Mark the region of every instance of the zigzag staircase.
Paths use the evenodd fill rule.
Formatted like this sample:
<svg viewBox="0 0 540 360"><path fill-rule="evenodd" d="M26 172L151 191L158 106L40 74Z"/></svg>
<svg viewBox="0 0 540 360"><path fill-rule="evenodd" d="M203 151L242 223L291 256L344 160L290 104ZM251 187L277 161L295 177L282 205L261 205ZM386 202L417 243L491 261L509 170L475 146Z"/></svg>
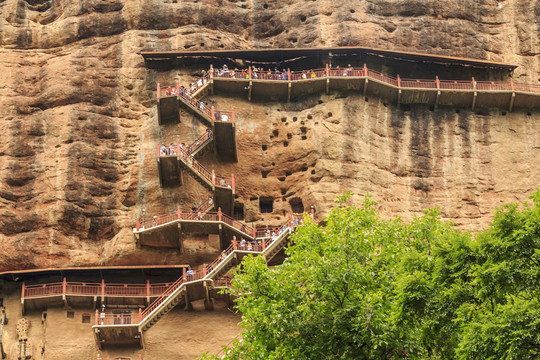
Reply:
<svg viewBox="0 0 540 360"><path fill-rule="evenodd" d="M192 274L185 274L172 285L143 311L139 315L139 322L135 324L99 324L93 326L95 336L100 346L104 341L100 336L107 330L113 330L116 337L126 334L132 337L136 326L137 333L136 337L142 341L143 333L153 326L166 314L183 301L186 302L198 299L190 296L190 288L202 287L206 292L215 287L215 283L241 262L243 257L249 254L264 256L268 263L277 253L284 248L293 229L287 224L281 227L277 236L258 238L259 243L248 245L235 241L210 265L206 265L203 269ZM126 331L122 328L132 330L132 332Z"/></svg>

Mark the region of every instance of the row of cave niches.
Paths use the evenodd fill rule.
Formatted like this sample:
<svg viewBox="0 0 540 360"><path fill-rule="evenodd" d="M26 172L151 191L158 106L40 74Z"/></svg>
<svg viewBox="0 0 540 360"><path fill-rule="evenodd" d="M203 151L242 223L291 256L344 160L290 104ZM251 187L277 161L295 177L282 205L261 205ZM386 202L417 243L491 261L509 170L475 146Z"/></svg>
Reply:
<svg viewBox="0 0 540 360"><path fill-rule="evenodd" d="M253 197L248 200L253 201L258 201L259 205L259 209L261 214L270 214L274 212L274 198L270 197ZM302 199L295 197L288 200L292 213L300 214L304 212L304 205ZM244 204L239 202L235 202L234 206L233 215L234 219L239 220L244 220ZM283 213L282 216L288 215L287 213ZM284 197L282 201L287 201Z"/></svg>
<svg viewBox="0 0 540 360"><path fill-rule="evenodd" d="M301 140L308 140L307 131L308 130L305 125L305 121L301 121L300 124L301 125L300 130L301 134L299 135ZM283 141L283 146L287 148L289 144L289 140L293 140L294 135L288 131L286 135L288 139ZM280 134L278 129L274 129L270 136L270 140L277 138ZM290 124L287 121L287 117L282 117L280 121L286 125ZM268 145L264 144L263 143L262 148L263 152L268 150ZM292 119L293 123L298 121L298 117L293 117ZM308 115L307 118L309 120L313 119L312 115ZM332 113L328 113L328 117L332 117ZM316 126L319 122L314 122Z"/></svg>

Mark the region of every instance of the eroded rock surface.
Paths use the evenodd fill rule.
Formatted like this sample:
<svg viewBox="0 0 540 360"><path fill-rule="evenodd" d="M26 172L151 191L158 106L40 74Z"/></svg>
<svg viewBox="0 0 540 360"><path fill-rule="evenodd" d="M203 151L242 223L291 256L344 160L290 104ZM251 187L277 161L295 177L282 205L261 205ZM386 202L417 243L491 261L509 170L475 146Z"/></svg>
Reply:
<svg viewBox="0 0 540 360"><path fill-rule="evenodd" d="M88 265L183 263L210 259L217 249L194 244L184 255L172 250L136 249L132 229L144 206L148 214L167 212L180 204L186 208L206 197L206 192L188 177L185 187L165 189L159 187L154 145L159 141L191 141L205 129L197 120L183 113L180 126L158 127L154 99L155 82L176 78L187 84L200 69L190 68L160 73L147 70L138 51L272 47L365 46L477 58L518 64L514 79L535 84L540 76L540 2L527 0L403 1L374 0L358 1L254 1L0 0L0 133L0 271L25 268ZM473 231L485 228L492 210L503 202L524 201L537 185L540 121L539 114L487 112L481 116L464 110L442 109L432 112L420 105L404 112L373 97L367 102L359 93L346 96L323 95L294 104L256 103L216 96L209 100L218 108L234 107L238 115L238 148L240 161L236 164L220 164L209 154L200 161L219 172L237 175L239 201L244 203L246 221L280 222L290 210L289 200L297 196L323 216L341 191L371 192L387 216L399 215L408 218L428 207L440 206L444 216ZM260 215L257 198L263 196L274 198L274 213Z"/></svg>

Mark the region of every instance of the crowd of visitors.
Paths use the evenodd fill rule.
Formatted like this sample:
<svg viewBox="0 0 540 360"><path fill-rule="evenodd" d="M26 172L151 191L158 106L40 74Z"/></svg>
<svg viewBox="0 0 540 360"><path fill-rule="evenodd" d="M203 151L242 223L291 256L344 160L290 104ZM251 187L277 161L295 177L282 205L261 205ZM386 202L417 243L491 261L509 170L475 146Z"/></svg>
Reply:
<svg viewBox="0 0 540 360"><path fill-rule="evenodd" d="M305 70L293 72L287 69L282 69L281 71L277 68L264 70L262 67L254 67L250 70L242 69L240 70L236 68L234 70L230 70L226 64L220 69L213 69L213 76L222 77L244 79L249 79L251 78L255 80L259 79L266 80L290 80L311 79L319 77L325 77L327 73L323 70ZM346 68L340 68L340 65L333 69L330 65L329 71L331 76L362 76L362 69L354 70L350 63Z"/></svg>

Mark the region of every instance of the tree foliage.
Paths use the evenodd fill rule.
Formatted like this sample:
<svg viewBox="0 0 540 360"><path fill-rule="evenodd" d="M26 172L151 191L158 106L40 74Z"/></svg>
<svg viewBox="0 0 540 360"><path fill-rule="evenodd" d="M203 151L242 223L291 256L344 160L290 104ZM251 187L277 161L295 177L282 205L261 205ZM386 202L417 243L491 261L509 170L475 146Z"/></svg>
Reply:
<svg viewBox="0 0 540 360"><path fill-rule="evenodd" d="M399 219L382 220L375 209L376 204L368 194L360 206L348 205L349 194L342 195L322 227L314 223L308 217L292 236L292 245L287 248L287 258L282 265L268 269L262 257L247 257L236 274L231 291L237 298L237 308L242 314L242 335L227 352L225 359L540 359L540 190L531 196L532 205L507 205L496 211L490 228L476 236L456 230L450 223L441 220L437 209L430 210L406 224Z"/></svg>

